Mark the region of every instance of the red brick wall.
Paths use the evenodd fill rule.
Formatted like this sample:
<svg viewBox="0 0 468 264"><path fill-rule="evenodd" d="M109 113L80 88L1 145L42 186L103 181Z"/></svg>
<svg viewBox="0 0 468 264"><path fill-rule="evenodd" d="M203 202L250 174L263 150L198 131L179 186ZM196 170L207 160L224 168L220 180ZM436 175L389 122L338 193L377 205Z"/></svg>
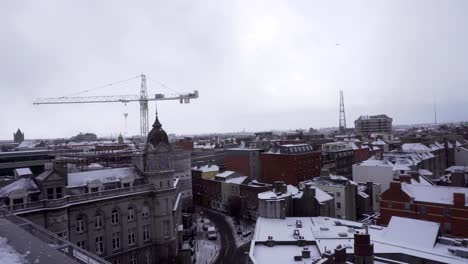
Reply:
<svg viewBox="0 0 468 264"><path fill-rule="evenodd" d="M354 154L353 161L354 163L358 163L363 161L369 159L370 155L369 154L369 149L367 148L361 148L363 149L359 149L353 150Z"/></svg>
<svg viewBox="0 0 468 264"><path fill-rule="evenodd" d="M180 141L176 142L177 149L178 148L185 150L192 151L193 151L194 147L194 145L192 141Z"/></svg>
<svg viewBox="0 0 468 264"><path fill-rule="evenodd" d="M307 153L295 155L261 153L262 169L262 180L267 183L272 183L276 181L283 181L288 184L296 185L300 182L320 175L321 163L321 152L314 152L310 153Z"/></svg>
<svg viewBox="0 0 468 264"><path fill-rule="evenodd" d="M381 209L380 211L381 215L378 223L387 226L392 216L397 216L435 222L441 223L441 232L445 232L445 223L449 223L451 226L451 235L458 237L468 237L468 211L468 207L464 206L457 206L445 204L441 204L421 202L416 201L411 204L411 200L407 194L401 190L401 186L395 183L392 183L389 189L382 194L380 203ZM409 208L405 208L405 204L409 204Z"/></svg>
<svg viewBox="0 0 468 264"><path fill-rule="evenodd" d="M258 194L266 191L270 191L272 190L272 186L253 187L248 185L240 185L240 195L244 197L244 202L246 206L250 209L251 208L258 208Z"/></svg>
<svg viewBox="0 0 468 264"><path fill-rule="evenodd" d="M229 170L238 172L243 175L251 177L250 164L250 160L249 156L242 156L226 155L224 159L225 165L226 165L226 169Z"/></svg>

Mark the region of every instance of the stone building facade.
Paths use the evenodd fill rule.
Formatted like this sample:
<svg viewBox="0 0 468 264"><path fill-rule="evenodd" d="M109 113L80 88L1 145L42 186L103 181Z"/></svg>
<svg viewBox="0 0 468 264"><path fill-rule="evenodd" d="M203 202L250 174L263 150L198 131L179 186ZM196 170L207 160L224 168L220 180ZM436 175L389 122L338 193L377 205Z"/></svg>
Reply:
<svg viewBox="0 0 468 264"><path fill-rule="evenodd" d="M134 154L132 167L69 173L65 162L56 159L54 166L35 178L19 179L20 183L15 182L0 189L0 198L8 210L41 226L85 249L113 263L172 263L176 261L179 245L178 232L181 225L181 205L180 178L174 178L175 153L168 141L167 135L157 117L148 136L147 144L142 152Z"/></svg>

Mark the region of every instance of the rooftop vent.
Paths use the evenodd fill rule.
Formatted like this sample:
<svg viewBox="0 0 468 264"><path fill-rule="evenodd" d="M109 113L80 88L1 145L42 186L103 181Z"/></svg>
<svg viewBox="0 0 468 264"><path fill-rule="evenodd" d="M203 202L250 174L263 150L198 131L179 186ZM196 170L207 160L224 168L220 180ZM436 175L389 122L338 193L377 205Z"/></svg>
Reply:
<svg viewBox="0 0 468 264"><path fill-rule="evenodd" d="M293 235L295 239L299 239L300 235L300 233L298 229L295 229L293 233Z"/></svg>
<svg viewBox="0 0 468 264"><path fill-rule="evenodd" d="M348 234L345 232L340 232L337 234L341 237L348 237Z"/></svg>
<svg viewBox="0 0 468 264"><path fill-rule="evenodd" d="M342 226L343 224L339 221L335 220L337 221L334 221L335 225L338 226Z"/></svg>
<svg viewBox="0 0 468 264"><path fill-rule="evenodd" d="M302 261L302 256L294 256L294 261Z"/></svg>
<svg viewBox="0 0 468 264"><path fill-rule="evenodd" d="M302 221L300 220L296 220L296 228L302 228Z"/></svg>
<svg viewBox="0 0 468 264"><path fill-rule="evenodd" d="M276 244L275 243L273 239L273 236L268 236L268 240L267 240L266 244L268 247L272 247Z"/></svg>
<svg viewBox="0 0 468 264"><path fill-rule="evenodd" d="M310 258L311 251L307 248L304 248L303 252L302 250L302 258Z"/></svg>

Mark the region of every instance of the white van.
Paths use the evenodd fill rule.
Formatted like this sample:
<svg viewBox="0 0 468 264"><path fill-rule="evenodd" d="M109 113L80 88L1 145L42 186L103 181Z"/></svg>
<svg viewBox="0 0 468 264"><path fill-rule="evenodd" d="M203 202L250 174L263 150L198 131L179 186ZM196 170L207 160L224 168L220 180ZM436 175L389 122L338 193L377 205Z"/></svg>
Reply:
<svg viewBox="0 0 468 264"><path fill-rule="evenodd" d="M215 227L211 226L209 227L208 228L208 233L207 235L208 239L212 240L216 240L217 238L217 233Z"/></svg>

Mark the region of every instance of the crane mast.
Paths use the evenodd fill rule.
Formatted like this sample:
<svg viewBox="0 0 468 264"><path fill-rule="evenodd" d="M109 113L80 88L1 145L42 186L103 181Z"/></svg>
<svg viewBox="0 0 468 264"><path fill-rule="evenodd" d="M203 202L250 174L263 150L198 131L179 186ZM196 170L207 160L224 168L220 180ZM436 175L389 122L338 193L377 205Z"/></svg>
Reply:
<svg viewBox="0 0 468 264"><path fill-rule="evenodd" d="M141 74L141 79L140 100L140 130L143 140L148 133L149 128L148 107L148 99L146 83L146 76L143 74Z"/></svg>
<svg viewBox="0 0 468 264"><path fill-rule="evenodd" d="M50 98L37 98L33 103L34 105L53 104L69 104L92 103L107 103L118 102L123 103L136 102L140 102L140 133L143 140L145 140L149 130L148 105L149 101L154 101L177 100L182 104L185 103L190 103L190 99L196 99L200 96L196 89L193 93L175 94L168 95L162 94L155 94L153 98L148 98L147 87L147 79L146 75L142 74L139 76L141 79L140 95L122 95L100 96L76 96L74 97L66 96Z"/></svg>

